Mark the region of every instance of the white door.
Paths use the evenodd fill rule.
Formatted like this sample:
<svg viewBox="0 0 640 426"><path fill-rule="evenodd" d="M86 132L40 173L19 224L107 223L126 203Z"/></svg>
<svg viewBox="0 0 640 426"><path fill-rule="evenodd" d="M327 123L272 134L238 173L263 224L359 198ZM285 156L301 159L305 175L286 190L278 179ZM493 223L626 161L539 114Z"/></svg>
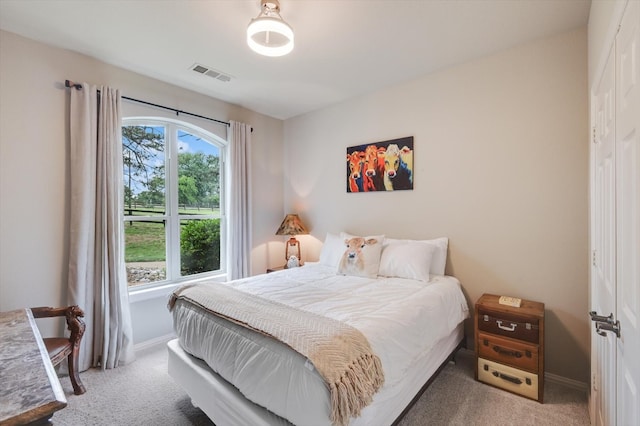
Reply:
<svg viewBox="0 0 640 426"><path fill-rule="evenodd" d="M601 316L608 316L615 313L616 295L616 251L615 150L615 56L612 50L594 95L594 119L595 125L593 145L594 152L593 177L592 245L592 304L591 309ZM615 425L615 416L616 386L615 382L616 344L616 336L610 333L596 334L595 327L592 327L592 406L595 410L592 422L596 425Z"/></svg>
<svg viewBox="0 0 640 426"><path fill-rule="evenodd" d="M620 337L617 342L617 425L640 425L640 1L630 1L627 5L616 41L616 174L617 272L616 277L617 291L616 318L620 323Z"/></svg>

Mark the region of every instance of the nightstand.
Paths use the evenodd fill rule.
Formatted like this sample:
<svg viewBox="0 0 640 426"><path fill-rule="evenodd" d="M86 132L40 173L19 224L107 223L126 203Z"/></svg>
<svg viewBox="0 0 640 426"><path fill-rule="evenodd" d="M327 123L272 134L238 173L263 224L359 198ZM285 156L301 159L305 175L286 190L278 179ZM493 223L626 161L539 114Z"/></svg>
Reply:
<svg viewBox="0 0 640 426"><path fill-rule="evenodd" d="M474 325L476 362L475 369L475 380L539 401L543 403L544 377L544 304L523 299L520 308L498 304L499 296L485 293L476 303Z"/></svg>
<svg viewBox="0 0 640 426"><path fill-rule="evenodd" d="M266 273L269 273L282 270L285 269L284 266L279 266L281 267L268 268L266 271Z"/></svg>

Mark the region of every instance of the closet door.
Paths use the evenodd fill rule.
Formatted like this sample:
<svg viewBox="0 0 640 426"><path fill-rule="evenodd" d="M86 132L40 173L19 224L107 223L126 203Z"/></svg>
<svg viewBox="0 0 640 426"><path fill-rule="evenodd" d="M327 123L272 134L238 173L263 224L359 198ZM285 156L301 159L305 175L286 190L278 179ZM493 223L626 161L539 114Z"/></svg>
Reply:
<svg viewBox="0 0 640 426"><path fill-rule="evenodd" d="M608 316L616 311L616 248L615 149L615 55L612 47L607 63L594 94L594 125L592 184L593 203L592 216L592 299L591 310L602 316ZM614 425L616 413L616 336L610 333L596 334L595 327L592 327L592 404L595 411L593 421L594 425Z"/></svg>
<svg viewBox="0 0 640 426"><path fill-rule="evenodd" d="M629 1L627 5L616 41L616 205L617 243L616 247L617 269L617 310L616 317L620 322L620 337L617 342L617 425L640 425L640 248L640 1Z"/></svg>

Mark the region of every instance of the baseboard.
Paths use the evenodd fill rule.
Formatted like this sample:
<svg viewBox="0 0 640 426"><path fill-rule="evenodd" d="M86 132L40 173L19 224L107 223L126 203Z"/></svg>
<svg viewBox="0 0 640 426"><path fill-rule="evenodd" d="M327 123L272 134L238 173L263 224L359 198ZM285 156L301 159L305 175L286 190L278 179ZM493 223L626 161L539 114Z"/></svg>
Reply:
<svg viewBox="0 0 640 426"><path fill-rule="evenodd" d="M134 345L134 351L137 352L148 349L152 347L165 344L176 337L175 333L171 333L169 334L152 339L144 341Z"/></svg>
<svg viewBox="0 0 640 426"><path fill-rule="evenodd" d="M585 393L589 391L589 386L587 383L571 379L551 373L545 372L545 381L552 383L558 384L565 387L585 392Z"/></svg>

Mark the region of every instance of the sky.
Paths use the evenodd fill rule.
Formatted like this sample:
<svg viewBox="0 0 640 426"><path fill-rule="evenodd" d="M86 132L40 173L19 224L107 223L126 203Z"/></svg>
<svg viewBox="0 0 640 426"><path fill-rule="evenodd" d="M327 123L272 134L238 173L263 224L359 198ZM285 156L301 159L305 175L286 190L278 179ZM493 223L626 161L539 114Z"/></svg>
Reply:
<svg viewBox="0 0 640 426"><path fill-rule="evenodd" d="M219 156L219 149L215 145L211 144L200 138L188 133L178 129L178 148L179 152L189 152L193 153L198 152L202 152L209 155Z"/></svg>

